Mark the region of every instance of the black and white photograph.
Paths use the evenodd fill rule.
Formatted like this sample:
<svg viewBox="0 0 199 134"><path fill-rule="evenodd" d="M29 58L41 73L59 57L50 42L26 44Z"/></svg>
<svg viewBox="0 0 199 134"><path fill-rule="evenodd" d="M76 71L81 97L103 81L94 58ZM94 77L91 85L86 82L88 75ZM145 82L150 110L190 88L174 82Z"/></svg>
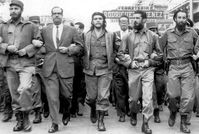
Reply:
<svg viewBox="0 0 199 134"><path fill-rule="evenodd" d="M190 134L188 133L199 134L199 0L0 0L0 134L47 134L51 133L64 134Z"/></svg>

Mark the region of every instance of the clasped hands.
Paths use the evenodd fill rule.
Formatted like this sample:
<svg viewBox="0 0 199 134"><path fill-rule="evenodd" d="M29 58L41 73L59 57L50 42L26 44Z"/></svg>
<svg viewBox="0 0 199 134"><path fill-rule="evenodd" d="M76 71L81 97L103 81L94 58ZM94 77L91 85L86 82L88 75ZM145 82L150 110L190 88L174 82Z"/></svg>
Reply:
<svg viewBox="0 0 199 134"><path fill-rule="evenodd" d="M66 54L71 55L70 52L70 48L77 46L74 44L72 44L68 47L61 46L59 47L58 48L61 54L62 53L68 53Z"/></svg>
<svg viewBox="0 0 199 134"><path fill-rule="evenodd" d="M14 45L9 45L7 48L7 50L8 52L18 54L19 56L23 56L26 55L26 50L24 49L17 50L19 49Z"/></svg>

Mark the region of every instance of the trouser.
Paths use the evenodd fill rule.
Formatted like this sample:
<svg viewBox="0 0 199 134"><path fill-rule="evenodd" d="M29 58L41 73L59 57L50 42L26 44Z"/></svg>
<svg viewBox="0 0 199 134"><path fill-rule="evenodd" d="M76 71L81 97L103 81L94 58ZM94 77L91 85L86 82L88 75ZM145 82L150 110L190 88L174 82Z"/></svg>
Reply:
<svg viewBox="0 0 199 134"><path fill-rule="evenodd" d="M142 113L146 119L149 119L153 114L153 102L152 97L154 85L154 68L142 68L138 69L130 69L128 70L129 84L129 106L131 114L136 113L138 113L140 109L139 102L139 98L142 97Z"/></svg>
<svg viewBox="0 0 199 134"><path fill-rule="evenodd" d="M50 76L45 78L46 84L46 92L49 106L50 114L52 121L52 123L59 124L61 120L59 116L60 104L60 96L62 96L62 107L64 107L64 109L63 113L65 114L66 113L70 114L71 103L72 97L72 93L73 77L67 78L62 78L57 72L53 72Z"/></svg>
<svg viewBox="0 0 199 134"><path fill-rule="evenodd" d="M195 94L194 89L194 72L191 63L187 63L185 64L181 64L175 65L171 64L169 68L168 77L167 90L169 98L169 107L170 111L175 112L177 112L178 108L181 115L185 115L189 113L193 110L193 106ZM180 98L180 102L179 102L177 98ZM179 103L179 108L178 106Z"/></svg>
<svg viewBox="0 0 199 134"><path fill-rule="evenodd" d="M155 73L154 77L154 81L155 85L154 83L153 98L154 108L158 108L158 106L163 104L164 102L164 100L166 92L166 78L165 74L157 74Z"/></svg>
<svg viewBox="0 0 199 134"><path fill-rule="evenodd" d="M197 75L196 74L195 81L195 85L194 83L195 87L194 85L195 89L195 94L194 107L194 112L195 112L199 113L199 76Z"/></svg>
<svg viewBox="0 0 199 134"><path fill-rule="evenodd" d="M128 104L128 81L127 74L128 76L126 69L124 69L120 68L120 71L116 72L118 73L113 73L113 78L112 82L111 87L113 91L113 93L115 97L116 106L117 114L118 116L122 116L126 114L128 109L127 110Z"/></svg>
<svg viewBox="0 0 199 134"><path fill-rule="evenodd" d="M107 111L109 107L109 103L110 87L111 82L112 78L112 73L108 73L110 74L106 74L99 76L87 75L86 73L85 77L86 87L87 94L86 99L86 103L90 106L97 104L96 105L96 110L105 111Z"/></svg>
<svg viewBox="0 0 199 134"><path fill-rule="evenodd" d="M42 107L41 94L41 84L39 80L39 76L36 74L33 78L33 84L32 88L33 92L33 97L32 95L33 99L33 109L40 108Z"/></svg>
<svg viewBox="0 0 199 134"><path fill-rule="evenodd" d="M43 110L45 111L49 111L48 100L47 99L46 90L46 86L44 77L43 77L41 68L36 68L36 77L38 82L38 86L40 89L40 98L41 98L39 102L41 101L41 103L43 106Z"/></svg>
<svg viewBox="0 0 199 134"><path fill-rule="evenodd" d="M22 67L16 68L12 67L8 67L7 69L6 67L6 74L8 85L12 98L12 107L14 111L28 111L32 109L33 100L32 98L33 94L32 87L31 89L33 80L32 78L35 73L35 67Z"/></svg>
<svg viewBox="0 0 199 134"><path fill-rule="evenodd" d="M77 112L78 112L78 103L81 103L83 106L85 101L86 95L85 79L85 76L83 72L83 68L80 63L75 63L75 73L73 85L73 95L72 102L71 113L74 114ZM77 60L76 62L78 62Z"/></svg>
<svg viewBox="0 0 199 134"><path fill-rule="evenodd" d="M6 114L12 114L13 110L12 112L12 103L11 105L12 100L9 89L8 87L6 78L5 73L3 68L0 68L0 89L1 103L3 107L2 107L5 115Z"/></svg>

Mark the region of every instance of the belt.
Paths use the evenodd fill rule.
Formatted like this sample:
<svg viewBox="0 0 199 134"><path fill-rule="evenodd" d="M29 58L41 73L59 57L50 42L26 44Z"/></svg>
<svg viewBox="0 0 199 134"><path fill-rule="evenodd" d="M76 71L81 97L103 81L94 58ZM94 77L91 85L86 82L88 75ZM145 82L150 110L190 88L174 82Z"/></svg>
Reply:
<svg viewBox="0 0 199 134"><path fill-rule="evenodd" d="M19 57L19 55L17 54L9 54L9 58L12 59L18 59Z"/></svg>
<svg viewBox="0 0 199 134"><path fill-rule="evenodd" d="M26 57L26 55L22 56L21 56L17 54L9 54L9 58L12 59L16 59L24 57Z"/></svg>
<svg viewBox="0 0 199 134"><path fill-rule="evenodd" d="M185 59L181 59L175 60L170 60L170 64L174 65L185 64L192 62L191 61L191 59L189 58Z"/></svg>

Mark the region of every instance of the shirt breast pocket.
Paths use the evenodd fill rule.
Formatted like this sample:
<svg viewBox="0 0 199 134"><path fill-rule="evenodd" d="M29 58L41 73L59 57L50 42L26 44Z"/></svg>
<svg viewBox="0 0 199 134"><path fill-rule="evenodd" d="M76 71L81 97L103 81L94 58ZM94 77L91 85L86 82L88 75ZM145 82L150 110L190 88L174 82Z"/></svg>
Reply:
<svg viewBox="0 0 199 134"><path fill-rule="evenodd" d="M168 50L175 50L177 46L176 43L177 43L177 39L175 37L171 36L169 36L168 39Z"/></svg>
<svg viewBox="0 0 199 134"><path fill-rule="evenodd" d="M190 37L186 37L183 39L184 43L185 43L184 48L189 50L193 50L194 45L193 44L193 39Z"/></svg>
<svg viewBox="0 0 199 134"><path fill-rule="evenodd" d="M146 41L145 40L142 44L142 49L145 51L143 52L150 53L152 46L152 44L150 42Z"/></svg>

